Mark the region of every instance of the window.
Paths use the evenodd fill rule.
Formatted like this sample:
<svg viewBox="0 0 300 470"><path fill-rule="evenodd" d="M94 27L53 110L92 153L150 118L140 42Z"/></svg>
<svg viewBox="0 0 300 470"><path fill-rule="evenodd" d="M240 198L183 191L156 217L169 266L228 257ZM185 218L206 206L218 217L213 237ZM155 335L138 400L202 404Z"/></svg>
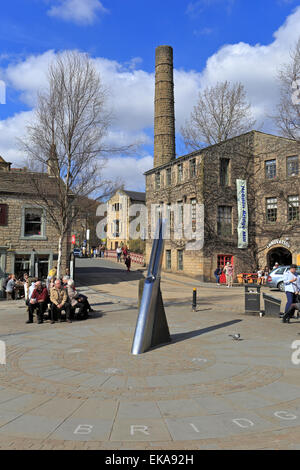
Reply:
<svg viewBox="0 0 300 470"><path fill-rule="evenodd" d="M121 209L121 204L119 203L115 203L113 206L113 211L117 212L118 211Z"/></svg>
<svg viewBox="0 0 300 470"><path fill-rule="evenodd" d="M29 209L25 209L24 226L24 237L27 237L42 236L43 214L43 210L41 209L35 208L31 208Z"/></svg>
<svg viewBox="0 0 300 470"><path fill-rule="evenodd" d="M191 204L191 209L192 227L192 231L193 233L196 232L196 199L194 198L190 200Z"/></svg>
<svg viewBox="0 0 300 470"><path fill-rule="evenodd" d="M192 159L191 161L190 159L190 178L192 178L196 176L196 159Z"/></svg>
<svg viewBox="0 0 300 470"><path fill-rule="evenodd" d="M171 209L171 204L167 204L166 209L166 216L167 220L168 228L171 229L171 224L172 226L173 219L172 215L173 213Z"/></svg>
<svg viewBox="0 0 300 470"><path fill-rule="evenodd" d="M166 250L166 269L169 270L171 269L171 250Z"/></svg>
<svg viewBox="0 0 300 470"><path fill-rule="evenodd" d="M184 216L184 208L183 201L178 201L177 204L178 222L179 226L183 226Z"/></svg>
<svg viewBox="0 0 300 470"><path fill-rule="evenodd" d="M289 156L291 157L287 157L287 176L295 176L299 174L299 165L298 156Z"/></svg>
<svg viewBox="0 0 300 470"><path fill-rule="evenodd" d="M167 186L171 186L172 182L171 168L168 168L166 171L166 184Z"/></svg>
<svg viewBox="0 0 300 470"><path fill-rule="evenodd" d="M299 220L299 196L289 196L288 201L288 221L295 221Z"/></svg>
<svg viewBox="0 0 300 470"><path fill-rule="evenodd" d="M158 172L156 173L155 174L155 188L156 190L160 189L160 182L161 184L160 177L160 173Z"/></svg>
<svg viewBox="0 0 300 470"><path fill-rule="evenodd" d="M228 186L229 184L229 169L230 159L225 158L221 158L220 161L220 185L223 186Z"/></svg>
<svg viewBox="0 0 300 470"><path fill-rule="evenodd" d="M275 159L273 160L269 160L265 162L265 175L267 179L272 179L276 178L276 161Z"/></svg>
<svg viewBox="0 0 300 470"><path fill-rule="evenodd" d="M0 226L6 226L7 224L8 204L0 204Z"/></svg>
<svg viewBox="0 0 300 470"><path fill-rule="evenodd" d="M267 213L267 222L276 222L277 220L277 198L268 198L266 199Z"/></svg>
<svg viewBox="0 0 300 470"><path fill-rule="evenodd" d="M113 233L113 237L119 238L120 234L120 220L116 219L115 221L114 219L114 223L115 233Z"/></svg>
<svg viewBox="0 0 300 470"><path fill-rule="evenodd" d="M276 270L275 271L276 274L284 274L284 273L286 269L285 267L281 267L283 268L279 268Z"/></svg>
<svg viewBox="0 0 300 470"><path fill-rule="evenodd" d="M232 207L230 206L219 206L218 208L217 229L218 235L223 236L231 236L232 234Z"/></svg>
<svg viewBox="0 0 300 470"><path fill-rule="evenodd" d="M179 183L183 181L183 166L182 164L178 164L177 168L178 170L178 183Z"/></svg>
<svg viewBox="0 0 300 470"><path fill-rule="evenodd" d="M183 269L183 250L178 250L177 253L177 267L178 271L182 271Z"/></svg>

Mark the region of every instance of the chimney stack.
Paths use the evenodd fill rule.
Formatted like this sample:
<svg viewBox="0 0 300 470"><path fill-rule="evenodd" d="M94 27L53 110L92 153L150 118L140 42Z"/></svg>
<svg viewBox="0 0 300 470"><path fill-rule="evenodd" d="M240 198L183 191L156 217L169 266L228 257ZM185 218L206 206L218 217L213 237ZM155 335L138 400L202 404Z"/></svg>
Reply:
<svg viewBox="0 0 300 470"><path fill-rule="evenodd" d="M164 45L156 48L155 67L155 94L154 139L154 167L158 167L175 159L175 123L174 100L173 65L173 49L169 46Z"/></svg>

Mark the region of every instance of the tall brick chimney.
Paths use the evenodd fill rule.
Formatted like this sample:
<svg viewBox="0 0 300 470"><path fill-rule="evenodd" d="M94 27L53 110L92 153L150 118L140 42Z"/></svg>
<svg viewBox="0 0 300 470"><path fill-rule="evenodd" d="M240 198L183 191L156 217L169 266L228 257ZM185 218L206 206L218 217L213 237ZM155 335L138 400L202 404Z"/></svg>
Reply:
<svg viewBox="0 0 300 470"><path fill-rule="evenodd" d="M174 100L173 65L173 49L169 46L163 45L156 48L155 67L155 95L154 128L154 167L156 167L169 162L175 158L175 123Z"/></svg>

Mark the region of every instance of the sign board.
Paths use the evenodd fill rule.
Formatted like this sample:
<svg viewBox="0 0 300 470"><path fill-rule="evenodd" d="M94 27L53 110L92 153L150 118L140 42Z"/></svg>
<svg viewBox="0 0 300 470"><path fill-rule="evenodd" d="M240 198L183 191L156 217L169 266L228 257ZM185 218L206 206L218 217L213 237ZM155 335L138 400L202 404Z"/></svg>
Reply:
<svg viewBox="0 0 300 470"><path fill-rule="evenodd" d="M90 240L90 229L87 229L86 234L87 241L88 240Z"/></svg>
<svg viewBox="0 0 300 470"><path fill-rule="evenodd" d="M291 246L289 242L283 239L275 239L273 240L268 244L266 248L268 249L275 245L279 245L278 244L287 247L285 248L290 248Z"/></svg>
<svg viewBox="0 0 300 470"><path fill-rule="evenodd" d="M74 235L72 235L72 240L71 242L74 246L76 243L76 236Z"/></svg>
<svg viewBox="0 0 300 470"><path fill-rule="evenodd" d="M237 194L238 216L238 225L237 229L238 235L238 248L243 249L248 248L248 222L249 218L248 214L247 191L247 181L238 179L236 180L237 188Z"/></svg>

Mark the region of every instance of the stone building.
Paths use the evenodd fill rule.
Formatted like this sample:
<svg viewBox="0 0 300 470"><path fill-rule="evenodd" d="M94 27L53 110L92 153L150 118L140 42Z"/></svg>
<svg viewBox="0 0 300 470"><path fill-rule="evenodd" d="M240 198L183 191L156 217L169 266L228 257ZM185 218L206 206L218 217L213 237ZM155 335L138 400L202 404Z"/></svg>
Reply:
<svg viewBox="0 0 300 470"><path fill-rule="evenodd" d="M71 234L75 237L75 247L81 247L85 245L87 249L94 248L98 247L101 240L98 239L96 231L97 225L99 218L97 215L97 211L98 207L101 203L100 202L87 197L78 197L76 205L76 212L77 214L73 221L72 226ZM87 231L89 234L89 238L87 241Z"/></svg>
<svg viewBox="0 0 300 470"><path fill-rule="evenodd" d="M46 173L37 173L11 168L11 164L0 157L0 279L4 277L5 273L12 273L19 275L25 271L43 278L58 258L58 237L56 229L41 205L41 201L37 198L33 180L38 181L47 191L49 198L54 198L56 193L56 187L52 178ZM69 238L63 245L62 269L65 269L70 249Z"/></svg>
<svg viewBox="0 0 300 470"><path fill-rule="evenodd" d="M129 230L131 218L129 212L132 205L145 206L145 193L120 189L107 201L107 232L106 234L107 238L106 245L108 250L113 250L123 245L127 245L131 250L136 245L136 241L130 240L130 235Z"/></svg>
<svg viewBox="0 0 300 470"><path fill-rule="evenodd" d="M170 228L170 237L165 242L163 269L168 271L185 273L203 280L211 280L216 267L223 267L228 260L234 265L235 273L254 272L258 267L273 266L277 260L280 264L300 263L300 237L299 204L300 190L299 163L300 153L299 144L284 138L256 131L252 131L220 143L180 157L175 157L174 109L172 55L172 49L168 46L160 46L156 52L156 66L154 168L146 172L146 203L150 222L155 204L164 212ZM203 228L203 245L198 249L190 249L190 241L196 238L198 228L196 208L201 205L204 211ZM192 230L191 238L175 236L178 223L184 224L184 205L189 207ZM146 257L148 261L152 244L151 235L151 226L149 222ZM242 210L248 222L242 230L240 226ZM242 205L240 187L241 183L246 192L243 201L246 205L241 209ZM172 143L166 152L167 141ZM175 204L177 216L172 212ZM245 238L244 243L241 239L241 232Z"/></svg>

